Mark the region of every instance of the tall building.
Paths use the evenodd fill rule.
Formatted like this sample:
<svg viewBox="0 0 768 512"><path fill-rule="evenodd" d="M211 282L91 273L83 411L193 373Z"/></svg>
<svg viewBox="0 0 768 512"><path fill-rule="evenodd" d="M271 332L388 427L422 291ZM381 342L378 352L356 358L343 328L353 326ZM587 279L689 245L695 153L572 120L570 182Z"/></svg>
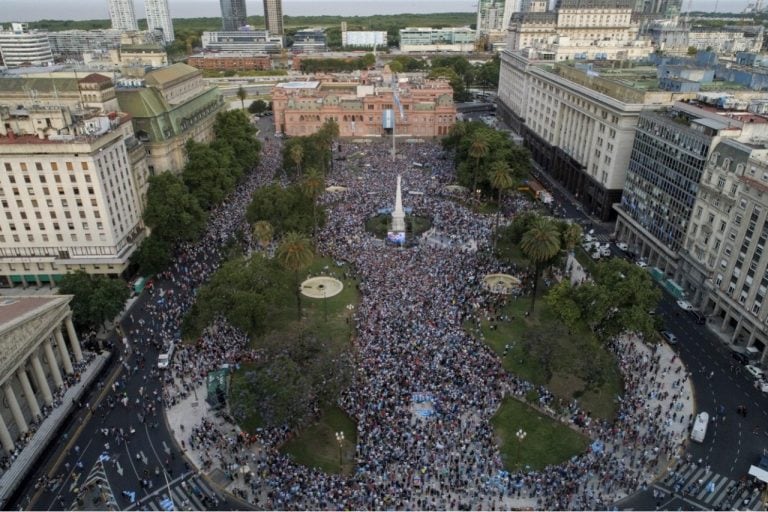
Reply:
<svg viewBox="0 0 768 512"><path fill-rule="evenodd" d="M29 31L27 23L11 23L10 30L0 29L0 54L3 65L8 67L29 66L45 66L53 63L53 56L47 32Z"/></svg>
<svg viewBox="0 0 768 512"><path fill-rule="evenodd" d="M109 0L108 5L112 28L117 30L126 31L137 31L138 27L134 9L134 4L133 0Z"/></svg>
<svg viewBox="0 0 768 512"><path fill-rule="evenodd" d="M478 4L476 28L478 41L488 46L492 46L496 43L505 44L507 25L508 27L511 16L515 9L515 0L479 0Z"/></svg>
<svg viewBox="0 0 768 512"><path fill-rule="evenodd" d="M80 78L0 78L0 160L3 166L0 175L0 209L5 213L0 220L0 284L5 285L54 283L68 272L81 269L93 273L118 276L127 268L129 258L146 233L142 219L147 176L146 152L134 135L130 116L118 111L114 83L103 75L93 74Z"/></svg>
<svg viewBox="0 0 768 512"><path fill-rule="evenodd" d="M248 24L247 23L246 4L245 0L220 0L222 15L222 31L235 31Z"/></svg>
<svg viewBox="0 0 768 512"><path fill-rule="evenodd" d="M264 0L264 12L266 28L271 35L277 35L282 37L284 34L283 19L282 4L282 0Z"/></svg>
<svg viewBox="0 0 768 512"><path fill-rule="evenodd" d="M172 21L168 5L168 0L145 0L145 9L148 28L151 31L161 31L163 39L166 44L172 42L175 38Z"/></svg>

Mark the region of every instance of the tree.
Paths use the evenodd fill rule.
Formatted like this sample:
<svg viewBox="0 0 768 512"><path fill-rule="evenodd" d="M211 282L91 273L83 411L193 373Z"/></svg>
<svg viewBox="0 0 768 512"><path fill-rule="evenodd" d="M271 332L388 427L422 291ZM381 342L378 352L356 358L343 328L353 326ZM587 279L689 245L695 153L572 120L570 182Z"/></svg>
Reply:
<svg viewBox="0 0 768 512"><path fill-rule="evenodd" d="M284 188L279 185L270 185L257 189L254 193L246 214L246 219L252 224L261 220L269 222L273 228L274 234L277 238L281 238L286 232L294 231L306 234L312 233L315 218L318 226L324 224L325 214L324 209L319 206L313 214L313 206L299 186L295 185Z"/></svg>
<svg viewBox="0 0 768 512"><path fill-rule="evenodd" d="M205 225L205 214L196 199L178 177L170 173L163 173L149 178L149 187L147 195L147 204L144 215L145 224L150 227L154 235L163 240L172 243L179 241L187 241L196 238L202 231Z"/></svg>
<svg viewBox="0 0 768 512"><path fill-rule="evenodd" d="M220 202L235 187L235 181L229 157L224 151L216 151L209 145L198 143L191 139L186 144L188 161L182 174L184 183L202 208L208 210Z"/></svg>
<svg viewBox="0 0 768 512"><path fill-rule="evenodd" d="M288 149L288 153L291 161L294 165L298 172L298 175L301 176L301 165L303 160L304 152L303 145L300 143L295 143L290 145Z"/></svg>
<svg viewBox="0 0 768 512"><path fill-rule="evenodd" d="M241 109L245 111L244 101L247 97L247 92L242 85L238 88L236 95L240 99L241 103Z"/></svg>
<svg viewBox="0 0 768 512"><path fill-rule="evenodd" d="M241 110L232 110L218 113L214 124L215 144L223 144L231 148L234 165L237 166L237 173L233 175L237 180L245 172L255 167L258 163L261 146L256 136L256 131L249 121L247 115Z"/></svg>
<svg viewBox="0 0 768 512"><path fill-rule="evenodd" d="M59 284L59 293L66 295L74 295L72 305L74 322L82 329L88 329L101 326L108 320L115 318L122 310L130 294L130 290L124 281L117 279L113 279L100 275L90 275L79 269L77 272L65 274Z"/></svg>
<svg viewBox="0 0 768 512"><path fill-rule="evenodd" d="M469 156L475 160L475 164L471 192L474 193L477 189L477 182L480 171L480 161L484 158L488 156L489 150L488 139L481 133L475 133L471 140L468 152Z"/></svg>
<svg viewBox="0 0 768 512"><path fill-rule="evenodd" d="M298 273L305 268L311 263L314 256L309 240L303 234L296 232L289 232L284 237L280 245L277 250L276 256L282 266L294 274L294 285L297 303L298 318L301 319L301 297Z"/></svg>
<svg viewBox="0 0 768 512"><path fill-rule="evenodd" d="M522 252L534 265L534 274L533 291L531 301L530 312L533 313L534 309L539 280L544 266L550 263L556 257L560 250L560 236L554 224L549 220L542 217L535 219L530 227L524 234L520 243L520 248Z"/></svg>
<svg viewBox="0 0 768 512"><path fill-rule="evenodd" d="M141 274L148 275L155 274L162 271L170 264L172 247L167 240L163 240L156 236L150 235L144 239L139 247L131 256L131 262L137 265Z"/></svg>
<svg viewBox="0 0 768 512"><path fill-rule="evenodd" d="M262 250L266 250L266 249L272 241L273 236L274 232L272 225L267 221L261 220L253 223L253 235L254 237L262 248Z"/></svg>
<svg viewBox="0 0 768 512"><path fill-rule="evenodd" d="M497 201L498 211L496 217L496 225L494 230L493 243L495 248L499 221L502 214L502 192L514 186L514 181L509 166L503 161L494 161L489 168L489 179L492 187L498 192Z"/></svg>
<svg viewBox="0 0 768 512"><path fill-rule="evenodd" d="M264 113L268 109L268 105L266 101L259 99L251 102L248 108L248 112L252 114L260 115Z"/></svg>
<svg viewBox="0 0 768 512"><path fill-rule="evenodd" d="M572 252L581 240L582 234L582 229L580 225L574 222L561 222L560 228L561 236L561 247L568 252Z"/></svg>
<svg viewBox="0 0 768 512"><path fill-rule="evenodd" d="M312 231L313 237L316 236L317 224L317 205L318 199L325 187L325 182L323 176L315 168L311 168L305 177L301 184L302 192L311 200L313 209L313 229Z"/></svg>

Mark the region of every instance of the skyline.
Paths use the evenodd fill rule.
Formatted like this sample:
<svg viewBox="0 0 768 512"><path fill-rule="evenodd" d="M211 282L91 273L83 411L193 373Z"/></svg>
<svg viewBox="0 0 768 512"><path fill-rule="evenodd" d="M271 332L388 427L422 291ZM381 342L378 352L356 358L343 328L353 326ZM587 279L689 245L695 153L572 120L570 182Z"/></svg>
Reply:
<svg viewBox="0 0 768 512"><path fill-rule="evenodd" d="M385 3L374 0L337 0L319 1L297 0L283 0L283 13L288 16L345 15L352 16L385 15L409 13L454 12L476 12L476 2L472 0L422 0L417 3L405 0L395 0ZM38 0L33 4L26 0L2 0L4 7L0 23L36 21L43 19L76 20L109 19L107 0L75 0L64 3L58 0ZM221 17L220 1L216 0L169 0L169 6L172 18ZM691 8L695 11L741 12L749 4L749 0L693 0ZM247 0L247 12L253 16L264 16L263 0ZM136 13L144 13L144 0L134 0ZM46 14L41 17L41 12Z"/></svg>

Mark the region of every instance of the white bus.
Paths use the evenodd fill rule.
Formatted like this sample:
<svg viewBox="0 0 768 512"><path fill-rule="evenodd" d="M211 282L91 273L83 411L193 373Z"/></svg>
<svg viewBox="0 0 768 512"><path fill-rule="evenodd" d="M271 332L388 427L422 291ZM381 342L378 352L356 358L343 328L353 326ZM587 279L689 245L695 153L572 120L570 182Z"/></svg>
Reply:
<svg viewBox="0 0 768 512"><path fill-rule="evenodd" d="M690 436L692 440L697 442L702 443L706 435L709 418L708 412L700 412L696 417L691 432Z"/></svg>

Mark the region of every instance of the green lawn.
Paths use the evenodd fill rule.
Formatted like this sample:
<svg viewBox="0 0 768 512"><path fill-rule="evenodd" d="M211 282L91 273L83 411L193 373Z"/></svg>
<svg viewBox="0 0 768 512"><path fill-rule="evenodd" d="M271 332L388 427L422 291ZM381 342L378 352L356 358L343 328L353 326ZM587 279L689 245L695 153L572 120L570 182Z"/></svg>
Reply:
<svg viewBox="0 0 768 512"><path fill-rule="evenodd" d="M318 422L303 430L300 435L290 440L280 450L289 455L299 464L320 469L328 473L340 473L349 474L353 472L355 463L356 431L356 424L339 407L334 407L325 411ZM344 432L344 439L340 448L336 436L336 432ZM340 466L340 455L343 462Z"/></svg>
<svg viewBox="0 0 768 512"><path fill-rule="evenodd" d="M551 464L558 464L585 451L590 441L587 437L548 417L512 398L508 398L503 401L499 410L491 420L497 438L499 442L502 459L506 468L511 471L527 466L537 471ZM521 428L526 434L524 441L519 442L516 434Z"/></svg>
<svg viewBox="0 0 768 512"><path fill-rule="evenodd" d="M382 214L369 218L366 222L365 229L380 238L386 238L391 221L391 215L387 214ZM409 230L415 236L419 236L430 228L432 224L431 220L426 217L415 215L408 215L405 220Z"/></svg>
<svg viewBox="0 0 768 512"><path fill-rule="evenodd" d="M570 333L542 297L537 300L534 313L528 317L524 316L530 305L530 299L509 299L503 311L511 320L507 322L494 322L497 328L492 330L490 322L483 321L482 328L486 343L501 356L504 369L536 384L545 385L566 404L577 397L583 407L597 417L613 419L617 408L616 397L621 393L622 383L613 356L596 339L586 326ZM511 346L507 356L503 355L507 343Z"/></svg>

